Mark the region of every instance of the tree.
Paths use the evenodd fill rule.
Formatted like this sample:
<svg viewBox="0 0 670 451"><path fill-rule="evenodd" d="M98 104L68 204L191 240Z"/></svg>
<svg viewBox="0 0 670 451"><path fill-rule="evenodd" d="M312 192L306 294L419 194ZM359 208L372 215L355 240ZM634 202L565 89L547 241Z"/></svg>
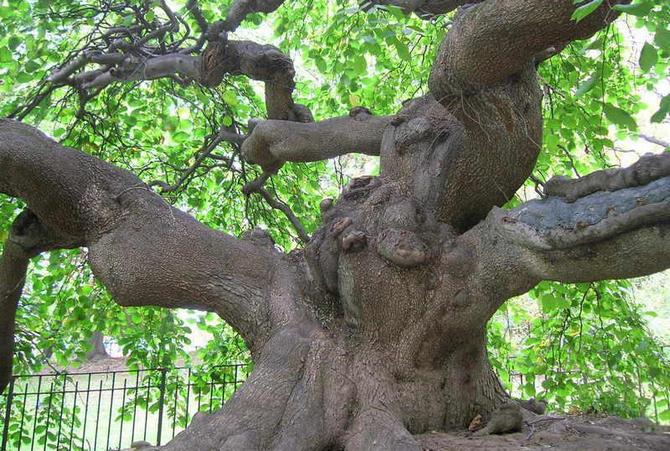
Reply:
<svg viewBox="0 0 670 451"><path fill-rule="evenodd" d="M91 341L91 351L87 354L86 359L90 361L99 359L104 358L109 358L110 356L107 352L104 345L104 337L101 333L96 331L93 334Z"/></svg>
<svg viewBox="0 0 670 451"><path fill-rule="evenodd" d="M459 9L433 60L427 94L408 101L395 113L381 117L358 105L346 116L314 121L309 109L293 101L295 69L290 58L276 48L230 37L243 20L277 10L282 1L236 0L222 20L208 20L196 1L189 0L185 7L200 31L199 35L178 35L179 29L190 25L165 2L139 4L102 2L95 14L127 13L129 20L115 27L104 27L50 74L32 99L0 122L0 192L23 201L27 208L16 218L5 245L0 270L0 288L4 310L0 351L3 389L9 379L14 342L14 319L30 258L48 250L86 247L89 267L120 305L197 309L218 314L246 340L256 366L249 379L217 414L197 417L166 449L421 449L411 434L466 427L477 414L486 417L510 399L488 362L485 324L504 302L544 281L583 282L648 275L670 266L668 239L670 158L667 154L646 156L628 168L597 171L580 179L554 178L544 184L543 197L506 210L501 208L530 177L541 150L543 118L537 66L576 40L590 38L630 6L628 1L593 1L580 6L568 0L478 1L370 1L364 9L387 3L429 19ZM81 151L62 146L33 127L20 122L62 86L79 95L78 118L87 117L86 105L115 85L165 78L212 88L219 85L230 74L264 82L267 119L251 122L245 132L230 117L206 141L193 163L172 185L160 181L150 186L131 173ZM257 228L240 239L206 227L151 190L169 193L189 179L222 141L238 149L246 162L261 166L262 173L243 187L247 194L257 193L291 221L305 247L287 255L277 250L267 233ZM311 237L294 214L264 186L285 163L318 161L350 153L380 156L380 176L353 179L338 199L321 202L322 224ZM605 114L628 122L628 112L605 104ZM219 157L232 171L233 161ZM398 42L398 53L409 51Z"/></svg>

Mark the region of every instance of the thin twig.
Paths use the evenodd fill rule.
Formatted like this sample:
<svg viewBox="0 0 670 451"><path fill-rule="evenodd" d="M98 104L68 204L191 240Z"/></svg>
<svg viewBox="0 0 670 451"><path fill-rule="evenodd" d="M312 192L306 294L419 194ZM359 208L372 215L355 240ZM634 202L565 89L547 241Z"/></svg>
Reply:
<svg viewBox="0 0 670 451"><path fill-rule="evenodd" d="M638 136L644 140L650 143L652 143L666 148L670 146L670 142L665 141L661 139L651 136L643 134L639 134Z"/></svg>

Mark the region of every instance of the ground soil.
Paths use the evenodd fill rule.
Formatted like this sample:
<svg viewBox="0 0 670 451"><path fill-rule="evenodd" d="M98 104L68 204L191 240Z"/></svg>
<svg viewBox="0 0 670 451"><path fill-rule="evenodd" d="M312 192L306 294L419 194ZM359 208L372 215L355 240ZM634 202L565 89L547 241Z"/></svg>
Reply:
<svg viewBox="0 0 670 451"><path fill-rule="evenodd" d="M461 451L465 450L494 451L548 449L566 451L620 451L643 450L670 451L670 427L656 425L647 419L625 420L617 417L571 416L549 415L531 420L532 424L525 423L522 432L502 435L493 435L481 437L474 437L471 432L435 433L422 434L418 438L426 451Z"/></svg>

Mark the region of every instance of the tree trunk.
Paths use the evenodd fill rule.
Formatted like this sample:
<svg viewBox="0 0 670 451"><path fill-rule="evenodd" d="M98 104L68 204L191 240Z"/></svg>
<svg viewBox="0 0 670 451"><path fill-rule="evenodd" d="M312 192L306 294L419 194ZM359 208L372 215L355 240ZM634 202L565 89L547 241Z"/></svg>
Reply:
<svg viewBox="0 0 670 451"><path fill-rule="evenodd" d="M104 337L102 333L95 331L92 336L90 342L91 346L91 350L86 356L86 360L89 361L107 358L111 357L107 352L104 343Z"/></svg>
<svg viewBox="0 0 670 451"><path fill-rule="evenodd" d="M487 360L483 331L472 342L444 354L443 358L419 368L408 369L414 356L407 355L398 348L381 348L374 343L362 343L350 340L346 328L337 333L314 325L306 330L286 329L277 332L257 357L255 368L248 380L222 410L210 415L198 414L188 429L177 436L165 449L174 450L200 449L261 450L269 449L292 450L350 449L357 450L420 449L411 435L434 430L447 430L466 427L477 414L486 415L508 398Z"/></svg>
<svg viewBox="0 0 670 451"><path fill-rule="evenodd" d="M578 180L555 180L546 186L545 197L506 211L499 208L512 197L532 171L542 143L541 95L534 66L537 53L591 35L617 17L612 5L628 1L606 2L578 24L571 19L576 7L572 0L525 0L521 1L485 0L457 14L440 50L429 81L431 94L408 102L396 116L377 118L364 108L353 109L348 117L300 124L280 119L311 120L291 98L293 70L289 60L275 49L243 42L211 40L200 70L190 52L125 62L141 65L145 70L108 70L96 79L100 89L112 82L187 72L196 80L214 83L224 75L205 73L231 50L228 73L245 72L267 83L268 110L275 119L259 123L248 137L235 136L245 157L265 168L261 183L287 161L312 161L356 151L381 156L381 176L354 179L337 200L322 202L322 225L303 249L284 255L261 230L239 239L207 228L163 200L134 175L82 153L62 146L27 125L0 119L0 193L23 199L29 208L15 222L0 267L0 304L12 314L0 330L0 389L10 380L13 321L30 256L55 248L87 247L90 267L120 305L192 308L216 312L245 338L256 364L251 376L219 412L197 416L165 449L178 450L404 450L421 449L412 434L465 427L478 414L486 420L508 397L491 368L486 353L485 324L507 299L526 292L542 280L575 282L639 276L670 268L670 155L649 156L627 169L601 171ZM274 10L280 2L241 2L227 26L235 25L249 11ZM454 1L425 4L420 11L432 14L465 3ZM53 76L64 80L88 62L66 65Z"/></svg>

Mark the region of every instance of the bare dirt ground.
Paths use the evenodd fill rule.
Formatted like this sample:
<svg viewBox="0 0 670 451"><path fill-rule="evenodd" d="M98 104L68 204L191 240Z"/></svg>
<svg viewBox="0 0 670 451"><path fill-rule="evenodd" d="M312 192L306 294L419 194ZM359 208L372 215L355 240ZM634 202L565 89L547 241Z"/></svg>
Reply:
<svg viewBox="0 0 670 451"><path fill-rule="evenodd" d="M98 358L85 362L81 363L76 366L71 366L64 368L53 365L47 365L37 374L44 375L51 375L65 371L70 374L86 373L91 372L101 372L124 371L128 370L127 363L127 359L124 357L109 357L105 358Z"/></svg>
<svg viewBox="0 0 670 451"><path fill-rule="evenodd" d="M566 451L624 451L641 450L670 451L670 427L656 425L648 419L624 420L617 417L572 416L548 415L525 420L522 432L502 435L493 435L477 437L466 431L450 433L430 433L417 436L426 451L462 451L466 450L493 451L548 449Z"/></svg>

